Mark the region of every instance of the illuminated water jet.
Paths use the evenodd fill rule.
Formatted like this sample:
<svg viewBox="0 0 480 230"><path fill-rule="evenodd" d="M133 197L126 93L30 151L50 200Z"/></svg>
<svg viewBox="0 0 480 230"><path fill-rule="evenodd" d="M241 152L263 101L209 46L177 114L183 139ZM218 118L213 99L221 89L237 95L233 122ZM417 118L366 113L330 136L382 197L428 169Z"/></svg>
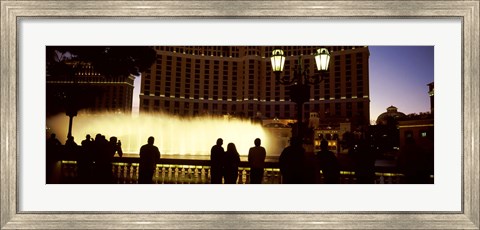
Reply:
<svg viewBox="0 0 480 230"><path fill-rule="evenodd" d="M74 118L72 134L79 145L88 133L93 137L98 133L105 135L107 139L112 136L116 136L122 143L122 148L125 153L138 153L141 145L145 144L149 136L155 136L155 145L159 147L162 154L175 155L210 155L210 149L215 143L218 138L222 138L224 142L224 149L231 142L235 144L241 156L246 156L250 147L252 147L255 138L260 138L263 146L267 149L267 156L278 156L286 143L258 124L253 123L247 120L219 117L204 116L184 118L165 114L142 114L137 116L109 113L88 114L80 112L78 116ZM47 126L50 132L56 133L59 140L65 144L68 128L68 117L63 114L47 118Z"/></svg>

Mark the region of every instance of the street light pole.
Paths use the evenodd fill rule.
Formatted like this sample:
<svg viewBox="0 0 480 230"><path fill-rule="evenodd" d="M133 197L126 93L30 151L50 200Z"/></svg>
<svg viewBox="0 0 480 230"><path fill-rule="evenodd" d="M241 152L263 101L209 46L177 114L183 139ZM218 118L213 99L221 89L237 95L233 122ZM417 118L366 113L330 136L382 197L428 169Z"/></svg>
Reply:
<svg viewBox="0 0 480 230"><path fill-rule="evenodd" d="M286 86L289 91L290 100L296 104L297 120L296 127L292 131L292 136L297 137L301 140L303 140L305 133L303 122L303 104L310 100L310 87L313 85L317 85L324 80L324 76L328 70L330 58L330 54L326 48L320 48L315 55L315 59L319 76L309 76L300 56L294 70L294 77L286 76L280 77L284 67L285 59L284 51L280 49L273 49L271 59L272 69L275 74L277 83Z"/></svg>

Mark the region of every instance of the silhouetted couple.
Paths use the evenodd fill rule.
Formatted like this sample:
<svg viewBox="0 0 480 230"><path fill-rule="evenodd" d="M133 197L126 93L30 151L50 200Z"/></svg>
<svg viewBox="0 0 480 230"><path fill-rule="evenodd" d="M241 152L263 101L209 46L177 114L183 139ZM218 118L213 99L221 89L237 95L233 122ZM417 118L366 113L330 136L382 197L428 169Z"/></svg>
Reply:
<svg viewBox="0 0 480 230"><path fill-rule="evenodd" d="M153 182L152 180L156 167L157 164L160 163L160 152L158 148L152 144L154 144L154 136L153 138L152 136L148 138L147 144L142 146L140 149L140 154L139 175L139 179L138 183L141 184L150 184Z"/></svg>
<svg viewBox="0 0 480 230"><path fill-rule="evenodd" d="M225 184L236 184L238 176L238 168L240 161L240 157L235 145L232 143L227 144L227 151L224 151L223 144L223 139L219 138L216 143L211 149L211 184L222 184L222 179L224 176Z"/></svg>

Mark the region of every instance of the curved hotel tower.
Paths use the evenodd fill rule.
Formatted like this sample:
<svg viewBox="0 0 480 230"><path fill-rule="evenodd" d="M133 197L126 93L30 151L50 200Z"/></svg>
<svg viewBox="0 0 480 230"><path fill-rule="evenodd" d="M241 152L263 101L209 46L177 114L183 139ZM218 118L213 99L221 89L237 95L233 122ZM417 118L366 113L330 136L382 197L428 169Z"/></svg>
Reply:
<svg viewBox="0 0 480 230"><path fill-rule="evenodd" d="M285 69L281 74L291 76L301 56L304 66L309 75L318 75L313 54L319 46L286 46L280 47L262 46L159 46L154 48L157 53L156 61L151 68L142 74L140 101L140 113L157 112L162 112L184 116L193 116L206 114L215 115L230 115L247 118L260 116L264 119L295 119L295 104L290 101L287 87L276 82L270 63L271 52L275 48L284 49L286 58ZM330 51L331 57L328 75L323 82L310 88L310 101L304 104L303 120L308 118L310 112L317 112L321 122L343 122L347 121L358 124L369 124L369 51L367 46L331 46L326 48Z"/></svg>

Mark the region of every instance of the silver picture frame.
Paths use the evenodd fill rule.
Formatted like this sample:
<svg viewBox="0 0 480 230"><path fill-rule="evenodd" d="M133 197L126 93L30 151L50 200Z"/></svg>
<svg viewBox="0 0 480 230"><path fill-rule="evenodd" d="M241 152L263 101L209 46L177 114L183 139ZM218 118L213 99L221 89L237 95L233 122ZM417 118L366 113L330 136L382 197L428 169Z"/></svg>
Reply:
<svg viewBox="0 0 480 230"><path fill-rule="evenodd" d="M329 229L337 228L362 229L480 229L479 196L479 140L480 122L479 29L479 1L385 1L381 0L375 1L83 1L19 1L1 0L1 95L0 134L1 144L0 173L1 229L160 229L164 228L187 229ZM221 18L280 17L288 18L293 17L326 18L374 18L379 20L389 18L460 18L462 22L462 141L462 195L462 212L456 212L387 213L377 212L332 213L302 212L189 212L149 213L37 212L31 213L18 211L19 196L17 192L19 139L18 125L19 115L17 105L18 101L18 19L25 17L37 18L60 17L166 17L172 18L199 17Z"/></svg>

